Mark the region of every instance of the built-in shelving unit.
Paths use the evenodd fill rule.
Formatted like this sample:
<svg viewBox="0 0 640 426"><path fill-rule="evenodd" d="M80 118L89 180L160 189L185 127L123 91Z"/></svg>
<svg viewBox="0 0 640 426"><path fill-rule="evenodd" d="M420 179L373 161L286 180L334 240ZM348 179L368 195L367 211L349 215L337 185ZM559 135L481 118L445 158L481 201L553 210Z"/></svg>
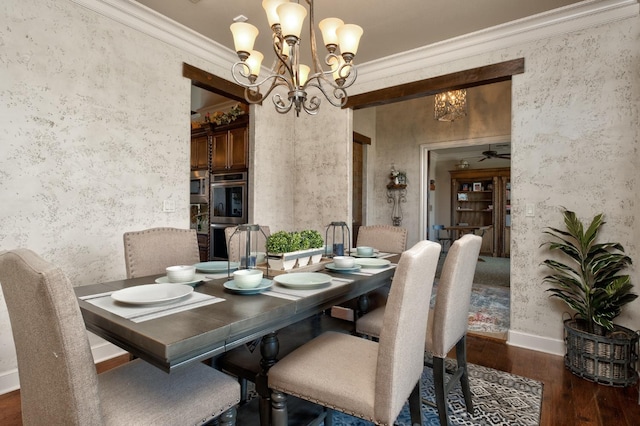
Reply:
<svg viewBox="0 0 640 426"><path fill-rule="evenodd" d="M451 224L456 226L489 227L483 234L482 253L505 257L509 255L509 233L507 229L510 224L510 168L490 168L492 169L462 170L451 171L451 198L452 202L451 215Z"/></svg>

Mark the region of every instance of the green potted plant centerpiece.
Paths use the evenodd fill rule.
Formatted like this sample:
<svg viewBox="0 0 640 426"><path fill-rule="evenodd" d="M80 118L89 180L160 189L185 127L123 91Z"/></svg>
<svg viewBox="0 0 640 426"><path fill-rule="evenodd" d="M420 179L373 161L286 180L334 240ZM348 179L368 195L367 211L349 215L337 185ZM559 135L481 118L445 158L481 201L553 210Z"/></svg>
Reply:
<svg viewBox="0 0 640 426"><path fill-rule="evenodd" d="M297 267L306 266L309 262L316 263L319 261L322 255L324 242L319 232L312 230L306 230L298 232L279 231L267 237L266 246L268 257L269 266L276 270L288 270Z"/></svg>
<svg viewBox="0 0 640 426"><path fill-rule="evenodd" d="M621 244L608 242L602 243L596 240L604 222L602 214L596 215L586 229L574 212L563 209L565 229L549 228L543 232L554 239L543 244L553 253L558 253L557 258L544 260L543 264L552 272L543 278L543 283L552 286L545 291L551 292L550 296L562 300L576 315L564 321L566 349L565 366L575 374L589 380L613 386L626 386L634 383L637 378L634 365L637 358L638 334L627 328L614 324L613 320L621 313L622 307L638 297L631 292L633 286L628 275L622 273L633 261L625 253Z"/></svg>

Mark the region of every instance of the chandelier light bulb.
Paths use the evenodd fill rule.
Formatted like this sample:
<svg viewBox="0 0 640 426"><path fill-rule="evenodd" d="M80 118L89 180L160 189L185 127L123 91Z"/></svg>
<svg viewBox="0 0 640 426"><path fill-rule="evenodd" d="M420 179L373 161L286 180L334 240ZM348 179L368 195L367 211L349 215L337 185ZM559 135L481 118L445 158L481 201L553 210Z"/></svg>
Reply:
<svg viewBox="0 0 640 426"><path fill-rule="evenodd" d="M280 24L280 18L276 10L278 6L284 3L288 3L290 0L262 0L262 6L265 11L270 27L272 27L275 25Z"/></svg>
<svg viewBox="0 0 640 426"><path fill-rule="evenodd" d="M345 24L337 29L336 31L339 41L340 50L346 62L349 63L356 54L359 46L360 39L363 33L363 29L359 26L354 24Z"/></svg>
<svg viewBox="0 0 640 426"><path fill-rule="evenodd" d="M282 34L285 38L292 37L299 39L304 21L307 14L307 11L305 7L296 3L284 3L277 6L276 10L279 18Z"/></svg>
<svg viewBox="0 0 640 426"><path fill-rule="evenodd" d="M243 59L242 56L246 56L253 49L255 41L259 32L257 28L254 26L245 22L238 22L231 24L230 29L233 35L235 49L239 56Z"/></svg>
<svg viewBox="0 0 640 426"><path fill-rule="evenodd" d="M253 78L254 82L258 77L260 72L261 64L264 58L263 54L258 51L252 50L249 56L245 61L248 67L249 67L250 79Z"/></svg>
<svg viewBox="0 0 640 426"><path fill-rule="evenodd" d="M302 64L300 64L298 72L298 81L299 79L298 87L300 87L304 86L307 81L310 71L310 67L306 65Z"/></svg>
<svg viewBox="0 0 640 426"><path fill-rule="evenodd" d="M336 30L345 24L341 19L337 18L327 18L320 21L318 25L322 33L324 43L327 48L330 52L334 52L339 43L338 38Z"/></svg>

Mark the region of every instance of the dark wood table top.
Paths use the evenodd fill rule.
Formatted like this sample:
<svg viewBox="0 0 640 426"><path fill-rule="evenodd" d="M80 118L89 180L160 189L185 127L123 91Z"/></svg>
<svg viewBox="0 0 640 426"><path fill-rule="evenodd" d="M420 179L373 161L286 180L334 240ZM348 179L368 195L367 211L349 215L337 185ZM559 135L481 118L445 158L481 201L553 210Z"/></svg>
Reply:
<svg viewBox="0 0 640 426"><path fill-rule="evenodd" d="M334 305L356 298L388 283L396 268L368 276L353 274L328 274L343 278L354 279L353 283L335 287L299 300L290 300L261 294L251 295L239 295L230 293L224 289L223 284L227 279L212 280L196 287L195 291L223 298L225 301L180 312L147 321L136 323L97 307L86 301L78 300L87 329L101 337L164 370L168 371L187 363L209 358L323 311ZM118 290L127 287L154 282L158 275L76 287L75 292L78 297ZM400 256L395 256L389 260L395 263Z"/></svg>

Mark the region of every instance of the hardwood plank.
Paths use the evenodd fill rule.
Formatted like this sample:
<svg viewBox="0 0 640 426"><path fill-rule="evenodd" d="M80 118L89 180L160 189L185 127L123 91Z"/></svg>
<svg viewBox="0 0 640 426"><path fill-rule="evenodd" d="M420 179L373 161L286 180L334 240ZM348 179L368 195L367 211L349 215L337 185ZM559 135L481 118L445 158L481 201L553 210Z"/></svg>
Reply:
<svg viewBox="0 0 640 426"><path fill-rule="evenodd" d="M608 425L634 426L640 423L640 406L638 402L638 384L622 389L590 382L576 376L565 368L563 357L528 350L507 345L504 341L470 335L467 339L468 361L477 364L538 380L543 383L542 409L540 422L541 426L576 425L603 426ZM0 395L0 426L22 426L19 390ZM128 361L128 354L97 364L97 371L102 372Z"/></svg>

